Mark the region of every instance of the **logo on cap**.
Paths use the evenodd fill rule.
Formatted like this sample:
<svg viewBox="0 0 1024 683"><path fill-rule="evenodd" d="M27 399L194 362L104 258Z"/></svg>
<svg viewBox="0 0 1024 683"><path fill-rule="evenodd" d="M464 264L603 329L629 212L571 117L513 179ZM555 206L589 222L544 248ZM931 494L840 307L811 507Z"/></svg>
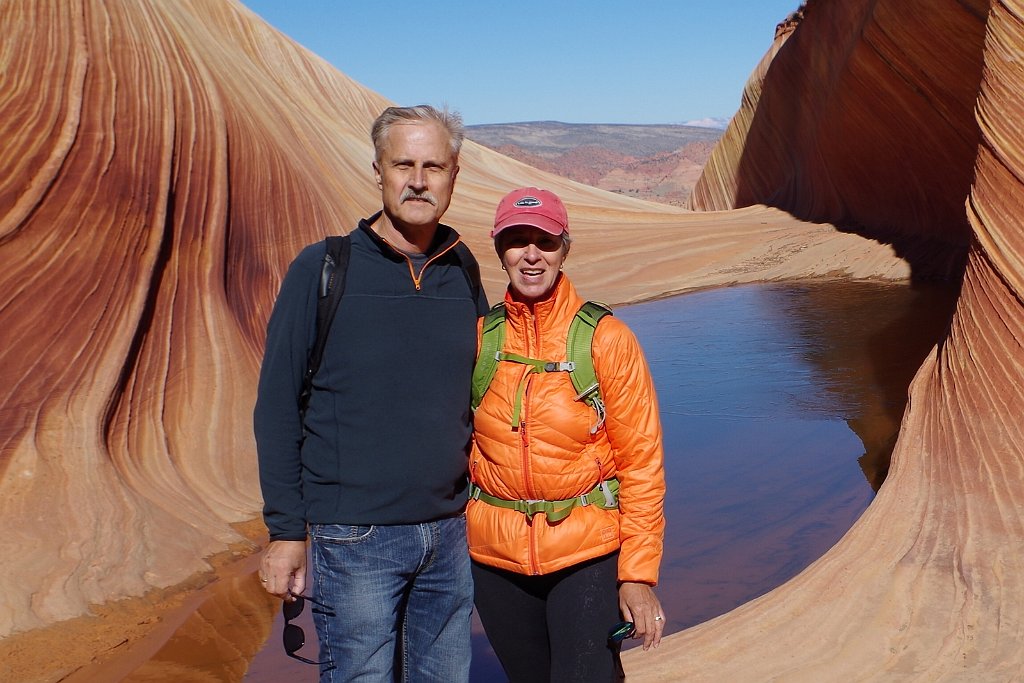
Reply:
<svg viewBox="0 0 1024 683"><path fill-rule="evenodd" d="M534 197L530 196L526 196L513 203L513 206L520 207L537 207L542 205L541 201Z"/></svg>

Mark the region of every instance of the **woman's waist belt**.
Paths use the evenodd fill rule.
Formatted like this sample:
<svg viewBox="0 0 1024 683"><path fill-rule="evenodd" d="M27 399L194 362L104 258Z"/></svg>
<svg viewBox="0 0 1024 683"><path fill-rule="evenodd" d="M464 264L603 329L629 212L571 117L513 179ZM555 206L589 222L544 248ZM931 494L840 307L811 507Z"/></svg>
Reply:
<svg viewBox="0 0 1024 683"><path fill-rule="evenodd" d="M544 513L551 524L566 518L574 508L593 504L603 509L614 509L618 507L619 482L616 477L602 482L586 494L563 500L508 500L494 496L485 492L477 485L471 482L469 486L470 497L493 506L515 510L526 515L528 520L532 520L533 514Z"/></svg>

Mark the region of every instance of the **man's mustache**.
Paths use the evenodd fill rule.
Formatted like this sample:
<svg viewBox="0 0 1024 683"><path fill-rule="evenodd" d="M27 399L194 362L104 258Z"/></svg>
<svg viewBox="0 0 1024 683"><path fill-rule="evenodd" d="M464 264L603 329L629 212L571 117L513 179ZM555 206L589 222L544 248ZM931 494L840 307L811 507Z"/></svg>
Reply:
<svg viewBox="0 0 1024 683"><path fill-rule="evenodd" d="M404 203L406 200L411 199L421 200L429 202L432 206L437 206L437 199L428 191L426 191L419 193L410 188L406 188L400 196L400 203Z"/></svg>

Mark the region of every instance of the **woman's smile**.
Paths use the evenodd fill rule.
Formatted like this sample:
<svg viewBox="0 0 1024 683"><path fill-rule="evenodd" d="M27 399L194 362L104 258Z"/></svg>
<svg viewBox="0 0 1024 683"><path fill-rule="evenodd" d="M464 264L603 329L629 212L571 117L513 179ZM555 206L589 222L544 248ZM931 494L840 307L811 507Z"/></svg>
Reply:
<svg viewBox="0 0 1024 683"><path fill-rule="evenodd" d="M517 226L504 230L499 237L499 248L502 264L508 273L511 291L514 299L530 304L546 299L554 289L565 255L565 251L562 238L532 226Z"/></svg>

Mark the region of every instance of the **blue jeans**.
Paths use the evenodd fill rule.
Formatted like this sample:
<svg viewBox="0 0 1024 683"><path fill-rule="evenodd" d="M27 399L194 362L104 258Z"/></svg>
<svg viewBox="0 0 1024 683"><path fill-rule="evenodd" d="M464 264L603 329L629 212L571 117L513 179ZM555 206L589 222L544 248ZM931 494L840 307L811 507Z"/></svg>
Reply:
<svg viewBox="0 0 1024 683"><path fill-rule="evenodd" d="M412 525L375 525L313 524L310 529L314 575L314 597L332 609L333 615L313 606L313 617L320 643L321 683L401 681L405 683L456 683L468 681L471 652L470 626L473 601L473 589L464 515L452 518Z"/></svg>

